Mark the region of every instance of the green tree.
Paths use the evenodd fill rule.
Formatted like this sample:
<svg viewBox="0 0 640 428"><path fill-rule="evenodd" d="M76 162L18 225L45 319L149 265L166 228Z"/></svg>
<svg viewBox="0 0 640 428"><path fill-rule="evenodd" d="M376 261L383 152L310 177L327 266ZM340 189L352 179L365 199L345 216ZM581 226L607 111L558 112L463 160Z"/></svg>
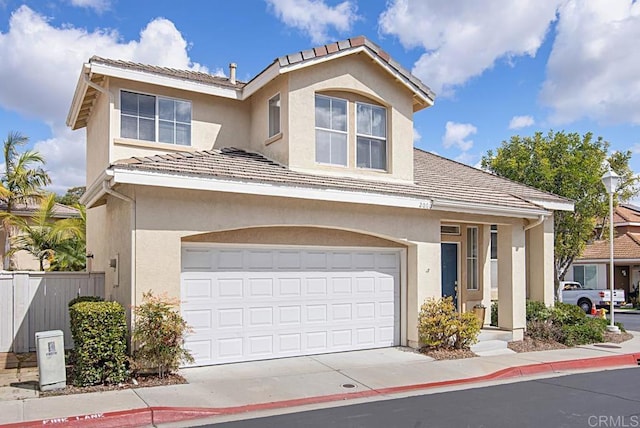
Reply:
<svg viewBox="0 0 640 428"><path fill-rule="evenodd" d="M45 269L44 261L48 261L52 270L83 270L85 261L84 253L85 219L83 206L80 217L61 220L55 219L55 195L51 194L43 198L40 208L28 217L19 216L11 214L7 216L7 222L21 232L12 237L11 254L20 251L26 251L39 260L40 271Z"/></svg>
<svg viewBox="0 0 640 428"><path fill-rule="evenodd" d="M2 224L5 233L3 269L12 269L11 256L14 252L11 251L12 229L9 220L15 208L20 204L26 204L39 200L43 194L42 188L51 182L47 173L43 168L44 158L37 152L30 149L18 154L18 148L28 143L28 138L17 132L10 132L3 144L3 151L5 170L0 179L2 190L0 194L0 201L4 206L4 211L1 216Z"/></svg>
<svg viewBox="0 0 640 428"><path fill-rule="evenodd" d="M554 215L555 249L555 266L556 282L563 280L568 268L576 257L582 253L586 244L594 238L594 230L597 220L606 218L608 210L608 196L600 179L608 167L607 162L622 178L617 194L621 201L629 200L638 193L637 180L629 167L631 152L617 152L608 156L609 143L599 137L595 140L590 132L582 136L576 133L555 132L550 131L545 135L540 131L529 137L513 136L509 141L505 141L495 152L489 151L482 159L481 164L483 168L497 175L549 192L571 199L575 204L575 212L556 211Z"/></svg>
<svg viewBox="0 0 640 428"><path fill-rule="evenodd" d="M80 199L86 190L86 186L78 186L67 189L65 195L61 196L56 195L56 202L66 205L70 206L74 206L79 204Z"/></svg>

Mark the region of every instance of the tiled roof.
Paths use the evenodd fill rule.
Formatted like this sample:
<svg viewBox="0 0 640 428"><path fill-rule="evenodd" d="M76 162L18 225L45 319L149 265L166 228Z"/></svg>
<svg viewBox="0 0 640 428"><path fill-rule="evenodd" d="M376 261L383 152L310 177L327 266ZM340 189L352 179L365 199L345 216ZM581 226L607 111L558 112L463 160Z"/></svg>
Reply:
<svg viewBox="0 0 640 428"><path fill-rule="evenodd" d="M629 204L621 204L615 208L614 213L614 223L640 223L640 208Z"/></svg>
<svg viewBox="0 0 640 428"><path fill-rule="evenodd" d="M78 217L79 213L77 209L63 204L56 203L53 208L53 216L56 218L63 218ZM33 202L27 203L19 203L14 206L12 212L16 215L30 215L37 211L40 208L40 204ZM5 203L0 203L0 211L5 212L7 207Z"/></svg>
<svg viewBox="0 0 640 428"><path fill-rule="evenodd" d="M221 77L202 72L169 68L120 60L108 59L96 56L94 56L88 61L91 63L101 64L121 68L163 75L175 78L193 81L201 83L208 84L236 89L240 89L246 85L246 83L237 81L234 85L225 77Z"/></svg>
<svg viewBox="0 0 640 428"><path fill-rule="evenodd" d="M113 166L117 169L142 170L169 174L218 178L243 182L261 182L296 187L332 189L367 192L400 196L420 197L517 208L538 208L522 197L527 195L541 199L545 198L565 202L566 200L492 175L487 173L418 149L414 149L415 179L414 184L379 181L356 178L318 175L293 171L258 154L234 148L224 148L198 152L183 152L122 160Z"/></svg>
<svg viewBox="0 0 640 428"><path fill-rule="evenodd" d="M317 58L336 54L363 46L369 49L372 53L398 72L420 91L433 101L435 98L435 93L419 79L397 62L391 58L389 54L383 50L364 36L359 36L328 44L282 56L277 59L280 66L283 67L294 64L303 63Z"/></svg>
<svg viewBox="0 0 640 428"><path fill-rule="evenodd" d="M614 259L640 259L640 234L631 233L627 233L614 238ZM597 259L608 260L610 257L610 248L608 240L599 240L587 245L581 257L576 261L583 260L599 260Z"/></svg>

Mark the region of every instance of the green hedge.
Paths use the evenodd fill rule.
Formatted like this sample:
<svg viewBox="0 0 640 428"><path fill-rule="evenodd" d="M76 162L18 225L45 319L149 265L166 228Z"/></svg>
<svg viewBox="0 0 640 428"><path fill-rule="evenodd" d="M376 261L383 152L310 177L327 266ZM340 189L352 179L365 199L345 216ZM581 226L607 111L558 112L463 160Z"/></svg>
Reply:
<svg viewBox="0 0 640 428"><path fill-rule="evenodd" d="M128 378L126 339L127 329L124 309L118 302L78 302L69 307L71 331L75 346L73 351L74 361L74 385L81 386L100 384L119 383L124 381Z"/></svg>
<svg viewBox="0 0 640 428"><path fill-rule="evenodd" d="M102 297L98 296L79 296L69 301L68 306L69 308L75 304L77 303L84 302L100 302L105 300Z"/></svg>

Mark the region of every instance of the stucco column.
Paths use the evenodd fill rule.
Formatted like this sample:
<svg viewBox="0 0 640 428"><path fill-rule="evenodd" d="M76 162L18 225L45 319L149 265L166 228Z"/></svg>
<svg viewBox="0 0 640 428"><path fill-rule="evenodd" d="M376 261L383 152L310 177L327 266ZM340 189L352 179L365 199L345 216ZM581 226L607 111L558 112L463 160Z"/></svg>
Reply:
<svg viewBox="0 0 640 428"><path fill-rule="evenodd" d="M544 302L548 307L554 303L554 223L553 216L548 216L543 223L527 231L527 267L528 277L527 290L529 299L536 301Z"/></svg>
<svg viewBox="0 0 640 428"><path fill-rule="evenodd" d="M479 264L482 274L482 303L486 308L484 324L489 325L491 321L491 310L490 312L491 304L491 225L486 225L481 226L481 238L482 246L479 255L480 257Z"/></svg>
<svg viewBox="0 0 640 428"><path fill-rule="evenodd" d="M418 316L421 306L427 298L431 297L438 298L441 296L441 251L439 242L434 243L412 242L408 249L408 258L407 269L408 273L407 290L407 346L415 348L419 347L418 328Z"/></svg>
<svg viewBox="0 0 640 428"><path fill-rule="evenodd" d="M498 293L499 297L498 310L498 323L500 328L513 331L513 340L522 340L526 323L526 307L525 303L526 295L526 268L525 245L525 233L522 225L498 225Z"/></svg>

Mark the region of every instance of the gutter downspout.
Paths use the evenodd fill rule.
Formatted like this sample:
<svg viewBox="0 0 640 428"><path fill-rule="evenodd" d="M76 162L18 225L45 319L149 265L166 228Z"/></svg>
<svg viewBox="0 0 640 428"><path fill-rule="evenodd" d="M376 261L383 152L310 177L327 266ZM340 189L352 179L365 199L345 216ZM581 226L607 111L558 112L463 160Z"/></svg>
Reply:
<svg viewBox="0 0 640 428"><path fill-rule="evenodd" d="M537 220L532 223L531 223L526 226L523 227L524 231L527 231L543 223L546 217L545 215L540 215Z"/></svg>
<svg viewBox="0 0 640 428"><path fill-rule="evenodd" d="M131 235L131 273L130 271L131 279L131 302L133 307L137 306L136 275L136 200L111 188L110 179L105 179L102 184L103 189L107 194L120 199L130 204L131 208L131 218L130 220L132 228ZM133 328L134 322L134 316L131 312L131 328ZM113 175L112 171L110 175Z"/></svg>

